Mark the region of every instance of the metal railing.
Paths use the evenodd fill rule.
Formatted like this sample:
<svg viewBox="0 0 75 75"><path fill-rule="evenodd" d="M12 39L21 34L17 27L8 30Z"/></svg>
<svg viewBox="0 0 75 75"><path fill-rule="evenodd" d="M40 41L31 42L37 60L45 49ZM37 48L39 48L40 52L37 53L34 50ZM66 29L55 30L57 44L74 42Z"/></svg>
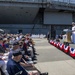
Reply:
<svg viewBox="0 0 75 75"><path fill-rule="evenodd" d="M35 2L39 3L43 2L47 2L47 0L0 0L1 1L10 1L14 2L12 1L21 2Z"/></svg>
<svg viewBox="0 0 75 75"><path fill-rule="evenodd" d="M14 2L12 1L21 2L35 2L37 0L0 0L1 1L11 1Z"/></svg>
<svg viewBox="0 0 75 75"><path fill-rule="evenodd" d="M75 4L75 0L47 0L47 2L61 2L71 4Z"/></svg>
<svg viewBox="0 0 75 75"><path fill-rule="evenodd" d="M21 2L36 2L40 3L41 2L46 2L44 3L49 2L61 2L71 4L75 4L75 0L0 0L1 1L10 1L14 2L12 1Z"/></svg>

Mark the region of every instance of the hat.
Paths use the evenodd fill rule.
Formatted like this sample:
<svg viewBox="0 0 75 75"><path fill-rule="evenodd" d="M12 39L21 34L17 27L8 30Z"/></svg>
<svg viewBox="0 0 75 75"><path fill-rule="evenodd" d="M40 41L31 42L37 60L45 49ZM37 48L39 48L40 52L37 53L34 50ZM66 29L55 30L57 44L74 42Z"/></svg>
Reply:
<svg viewBox="0 0 75 75"><path fill-rule="evenodd" d="M20 51L14 51L12 55L15 56L22 55L22 52Z"/></svg>
<svg viewBox="0 0 75 75"><path fill-rule="evenodd" d="M16 42L12 45L19 45L19 42Z"/></svg>

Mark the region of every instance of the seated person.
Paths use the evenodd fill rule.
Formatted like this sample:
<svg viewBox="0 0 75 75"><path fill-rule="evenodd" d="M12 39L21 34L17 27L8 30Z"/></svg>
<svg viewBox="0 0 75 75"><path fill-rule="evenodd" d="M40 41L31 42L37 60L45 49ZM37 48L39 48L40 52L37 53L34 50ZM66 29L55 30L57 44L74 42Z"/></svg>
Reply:
<svg viewBox="0 0 75 75"><path fill-rule="evenodd" d="M22 52L21 51L17 51L13 53L12 58L8 60L7 65L7 70L9 74L10 75L39 75L37 71L34 73L30 72L26 72L28 71L23 67L20 65L20 61L22 57Z"/></svg>
<svg viewBox="0 0 75 75"><path fill-rule="evenodd" d="M0 53L0 70L1 70L3 74L1 75L5 74L3 75L8 75L6 68L6 65L3 59L2 60L3 56L4 53Z"/></svg>
<svg viewBox="0 0 75 75"><path fill-rule="evenodd" d="M10 52L8 56L8 59L11 59L12 57L13 52L15 52L19 50L19 51L23 51L20 49L20 47L19 47L19 43L17 42L13 44L13 49ZM29 63L29 64L25 64L25 62L24 63L25 66L29 66L29 64L31 63L32 64L34 63L30 59L28 56L24 55L24 53L22 54L22 58L24 58L24 59L27 63ZM28 62L27 62L28 59ZM30 63L29 62L30 62Z"/></svg>

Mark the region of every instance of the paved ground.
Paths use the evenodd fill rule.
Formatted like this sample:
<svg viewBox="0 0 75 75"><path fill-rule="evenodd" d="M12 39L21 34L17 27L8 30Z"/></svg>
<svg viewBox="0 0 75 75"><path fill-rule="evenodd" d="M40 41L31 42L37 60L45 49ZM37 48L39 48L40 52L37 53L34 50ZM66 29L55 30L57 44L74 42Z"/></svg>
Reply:
<svg viewBox="0 0 75 75"><path fill-rule="evenodd" d="M59 50L53 46L48 43L46 39L34 39L35 43L36 43L35 47L38 54L37 57L37 64L34 65L42 72L48 72L49 74L50 75L75 75L75 60L63 52Z"/></svg>

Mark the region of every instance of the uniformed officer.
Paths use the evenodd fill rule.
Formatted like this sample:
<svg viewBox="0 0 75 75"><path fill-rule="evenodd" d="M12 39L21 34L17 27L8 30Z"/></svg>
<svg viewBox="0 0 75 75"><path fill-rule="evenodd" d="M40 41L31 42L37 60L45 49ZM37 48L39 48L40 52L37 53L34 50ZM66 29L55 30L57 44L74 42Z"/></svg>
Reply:
<svg viewBox="0 0 75 75"><path fill-rule="evenodd" d="M75 23L73 21L72 23L72 43L74 43L75 45Z"/></svg>

